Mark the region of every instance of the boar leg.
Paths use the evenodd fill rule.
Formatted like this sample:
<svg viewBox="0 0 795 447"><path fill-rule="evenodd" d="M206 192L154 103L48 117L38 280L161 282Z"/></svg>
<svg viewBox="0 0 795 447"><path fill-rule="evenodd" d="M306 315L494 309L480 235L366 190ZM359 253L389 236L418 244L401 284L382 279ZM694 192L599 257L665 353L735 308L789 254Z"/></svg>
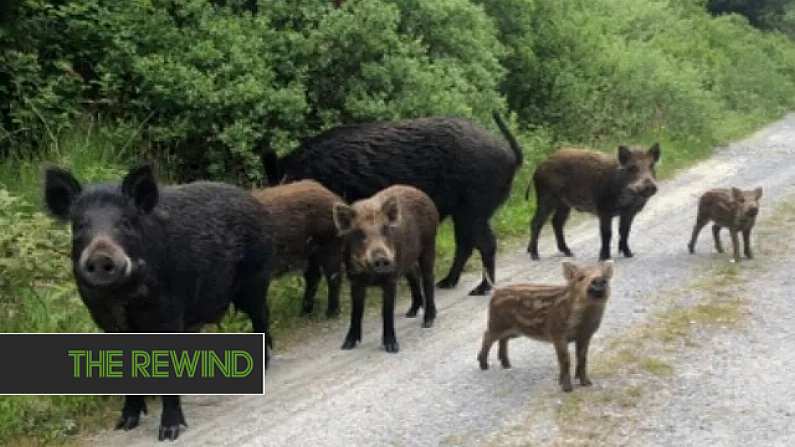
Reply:
<svg viewBox="0 0 795 447"><path fill-rule="evenodd" d="M421 281L418 267L414 267L407 272L406 277L409 284L411 295L411 308L406 312L406 317L411 318L415 318L423 302Z"/></svg>
<svg viewBox="0 0 795 447"><path fill-rule="evenodd" d="M499 347L498 356L501 362L502 367L506 369L512 368L509 360L508 351L508 343L511 337L506 336L499 340Z"/></svg>
<svg viewBox="0 0 795 447"><path fill-rule="evenodd" d="M352 283L351 286L351 294L352 302L350 327L343 344L341 348L345 350L353 349L360 340L361 342L361 327L366 291L364 284Z"/></svg>
<svg viewBox="0 0 795 447"><path fill-rule="evenodd" d="M339 315L339 297L342 280L341 265L342 263L340 247L336 246L332 246L329 251L323 255L322 266L328 289L328 299L326 315L329 318L335 317Z"/></svg>
<svg viewBox="0 0 795 447"><path fill-rule="evenodd" d="M634 212L629 212L621 214L619 224L619 252L623 253L625 257L630 258L634 256L628 244L628 240L631 227L635 214Z"/></svg>
<svg viewBox="0 0 795 447"><path fill-rule="evenodd" d="M454 260L448 275L437 284L438 288L447 289L452 288L456 286L465 265L475 247L475 240L473 223L471 217L467 215L459 215L453 217L454 223L454 230L456 246Z"/></svg>
<svg viewBox="0 0 795 447"><path fill-rule="evenodd" d="M161 423L159 429L159 434L158 438L160 441L167 440L176 440L180 433L180 429L182 425L187 426L182 410L179 396L162 396L162 406Z"/></svg>
<svg viewBox="0 0 795 447"><path fill-rule="evenodd" d="M383 344L386 352L391 353L397 353L399 350L399 345L397 341L394 326L394 313L397 283L396 281L388 281L382 286L383 294L382 312L383 326Z"/></svg>
<svg viewBox="0 0 795 447"><path fill-rule="evenodd" d="M549 217L557 208L557 204L555 199L539 192L537 195L537 203L535 213L531 221L530 228L530 239L527 250L533 260L539 260L538 247L538 241L540 232Z"/></svg>
<svg viewBox="0 0 795 447"><path fill-rule="evenodd" d="M734 262L740 262L740 246L738 232L737 230L730 229L730 233L733 246L733 252L734 256L733 258Z"/></svg>
<svg viewBox="0 0 795 447"><path fill-rule="evenodd" d="M719 225L715 224L712 227L712 231L715 247L715 248L719 253L723 253L724 251L720 238L720 232L721 228Z"/></svg>
<svg viewBox="0 0 795 447"><path fill-rule="evenodd" d="M304 273L305 285L305 289L301 314L302 316L306 316L312 314L314 305L315 296L319 285L321 274L321 269L318 261L313 255L308 261L307 267Z"/></svg>
<svg viewBox="0 0 795 447"><path fill-rule="evenodd" d="M749 259L753 259L753 255L750 244L750 237L751 229L749 228L744 230L743 230L742 234L743 238L744 250L745 256Z"/></svg>
<svg viewBox="0 0 795 447"><path fill-rule="evenodd" d="M497 339L488 329L484 334L482 343L482 347L480 352L477 357L480 365L480 369L484 370L488 370L488 357L490 349L493 344Z"/></svg>
<svg viewBox="0 0 795 447"><path fill-rule="evenodd" d="M241 286L237 295L233 301L236 307L246 313L249 317L251 321L254 333L260 333L264 334L267 347L272 347L272 342L269 332L269 311L267 302L267 298L269 285L269 275L266 271L243 280ZM264 362L267 369L269 359L267 348L266 349Z"/></svg>
<svg viewBox="0 0 795 447"><path fill-rule="evenodd" d="M699 213L696 223L693 229L691 239L688 245L688 249L691 254L693 254L698 236L703 227L708 223L708 219L704 217Z"/></svg>
<svg viewBox="0 0 795 447"><path fill-rule="evenodd" d="M491 290L495 275L496 238L488 222L488 221L481 224L476 244L481 256L484 277L479 285L468 294L476 297L485 295Z"/></svg>
<svg viewBox="0 0 795 447"><path fill-rule="evenodd" d="M552 224L557 244L558 250L565 256L569 257L573 256L565 241L564 232L564 226L570 214L571 208L566 205L560 205L555 212L552 219Z"/></svg>
<svg viewBox="0 0 795 447"><path fill-rule="evenodd" d="M139 425L140 413L147 414L147 409L144 396L136 395L126 395L121 415L115 427L116 430L122 429L126 431L134 428Z"/></svg>
<svg viewBox="0 0 795 447"><path fill-rule="evenodd" d="M587 373L587 359L590 337L583 337L576 340L576 348L577 362L575 376L579 381L581 386L588 386L592 385Z"/></svg>
<svg viewBox="0 0 795 447"><path fill-rule="evenodd" d="M600 228L601 242L602 244L599 259L604 260L610 259L610 246L612 234L612 216L606 212L599 215L600 223Z"/></svg>
<svg viewBox="0 0 795 447"><path fill-rule="evenodd" d="M559 338L553 341L556 352L560 370L559 379L559 384L564 392L571 392L573 388L571 383L570 366L570 359L568 349L568 344L565 338Z"/></svg>
<svg viewBox="0 0 795 447"><path fill-rule="evenodd" d="M434 275L435 251L435 243L431 243L425 249L420 258L420 270L422 282L424 301L424 315L423 328L431 328L436 317L437 311L435 304Z"/></svg>

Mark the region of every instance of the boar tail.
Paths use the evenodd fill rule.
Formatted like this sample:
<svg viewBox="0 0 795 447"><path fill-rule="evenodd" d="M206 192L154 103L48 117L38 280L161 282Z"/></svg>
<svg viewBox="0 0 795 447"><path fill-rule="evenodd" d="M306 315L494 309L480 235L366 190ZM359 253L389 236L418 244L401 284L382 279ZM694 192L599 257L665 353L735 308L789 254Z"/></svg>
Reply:
<svg viewBox="0 0 795 447"><path fill-rule="evenodd" d="M261 163L267 179L268 185L273 186L279 184L281 180L281 176L279 170L279 158L275 151L267 145L265 147L259 150Z"/></svg>
<svg viewBox="0 0 795 447"><path fill-rule="evenodd" d="M492 115L495 122L499 128L504 137L508 142L514 154L515 160L515 165L517 168L522 165L523 161L523 152L520 146L514 136L509 129L498 112L494 111Z"/></svg>

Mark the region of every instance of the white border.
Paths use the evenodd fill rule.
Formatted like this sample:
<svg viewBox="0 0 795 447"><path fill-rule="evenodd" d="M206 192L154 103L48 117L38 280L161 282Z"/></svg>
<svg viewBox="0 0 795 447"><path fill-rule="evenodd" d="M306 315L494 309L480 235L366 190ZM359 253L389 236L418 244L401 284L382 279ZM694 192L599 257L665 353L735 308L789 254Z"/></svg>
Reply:
<svg viewBox="0 0 795 447"><path fill-rule="evenodd" d="M170 332L166 333L138 332L122 332L118 333L92 332L0 332L0 336L13 335L79 335L102 336L133 335L186 335L190 336L199 335L217 336L238 335L260 335L262 344L263 361L265 360L266 350L266 341L264 333L248 332ZM33 394L11 393L0 393L0 396L126 396L130 395L139 396L157 396L170 395L172 394L113 393L45 393ZM218 393L201 393L179 394L179 396L265 396L265 380L267 373L267 369L263 367L263 372L262 393L236 393L232 394Z"/></svg>

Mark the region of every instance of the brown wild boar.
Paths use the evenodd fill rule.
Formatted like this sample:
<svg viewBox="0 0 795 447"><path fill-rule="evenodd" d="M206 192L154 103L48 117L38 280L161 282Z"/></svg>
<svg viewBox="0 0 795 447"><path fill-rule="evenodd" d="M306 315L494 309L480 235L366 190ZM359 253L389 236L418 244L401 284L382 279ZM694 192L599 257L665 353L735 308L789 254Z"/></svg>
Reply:
<svg viewBox="0 0 795 447"><path fill-rule="evenodd" d="M533 184L537 198L537 208L531 223L531 235L527 250L534 261L538 259L538 239L540 231L550 215L558 248L565 256L573 256L564 239L563 228L572 208L598 215L600 222L601 244L600 260L609 259L613 216L620 216L618 249L627 257L634 256L627 243L634 216L644 207L647 200L657 192L655 166L661 155L660 145L656 143L647 150L631 149L625 146L619 146L616 158L597 151L581 149L561 149L539 164L533 176ZM528 185L526 197L530 194Z"/></svg>
<svg viewBox="0 0 795 447"><path fill-rule="evenodd" d="M488 369L488 356L492 343L499 341L499 358L504 368L511 368L508 356L508 341L512 338L523 336L552 343L555 348L560 369L559 382L564 392L572 391L568 345L572 341L576 342L577 363L575 376L583 387L591 385L587 372L587 356L590 339L599 327L610 292L609 282L613 273L612 260L592 266L578 266L571 262L562 262L565 285L518 284L496 289L489 304L487 329L484 334L481 351L477 357L482 370Z"/></svg>
<svg viewBox="0 0 795 447"><path fill-rule="evenodd" d="M410 186L396 185L382 190L370 198L358 201L351 205L339 204L334 205L334 220L339 232L344 238L346 268L351 285L352 306L351 325L341 349L353 349L361 339L361 326L366 290L370 286L380 286L383 293L382 313L383 323L383 344L387 352L396 353L399 349L394 328L394 310L398 279L406 275L411 285L412 295L412 304L407 316L414 316L420 307L424 307L424 327L431 327L436 315L433 274L435 257L435 240L439 219L439 215L432 200L420 190Z"/></svg>
<svg viewBox="0 0 795 447"><path fill-rule="evenodd" d="M720 188L707 191L700 197L696 223L688 247L690 254L694 253L695 245L700 231L709 221L713 221L712 231L716 250L721 253L724 251L720 240L720 230L724 227L729 229L733 245L735 263L740 261L740 254L738 232L742 232L745 256L749 259L753 259L753 255L750 244L750 235L759 211L759 201L763 192L763 188L759 187L753 190L743 191L737 188L725 189Z"/></svg>
<svg viewBox="0 0 795 447"><path fill-rule="evenodd" d="M325 275L328 288L328 302L326 314L329 318L339 313L339 294L341 281L342 251L342 244L333 221L333 206L344 201L315 181L307 180L294 183L266 188L252 193L270 212L273 235L273 274L277 275L296 270L304 270L305 286L302 314L307 315L312 313L321 274Z"/></svg>

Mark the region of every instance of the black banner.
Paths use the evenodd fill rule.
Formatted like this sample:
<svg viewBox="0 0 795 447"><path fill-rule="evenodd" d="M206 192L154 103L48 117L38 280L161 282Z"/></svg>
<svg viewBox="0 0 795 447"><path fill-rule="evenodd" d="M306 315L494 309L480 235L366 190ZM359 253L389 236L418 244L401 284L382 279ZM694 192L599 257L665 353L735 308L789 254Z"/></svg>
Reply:
<svg viewBox="0 0 795 447"><path fill-rule="evenodd" d="M264 394L264 334L234 334L212 333L180 334L104 334L0 334L0 351L5 359L0 370L0 394L20 395L25 394L141 394L150 395L173 394Z"/></svg>

